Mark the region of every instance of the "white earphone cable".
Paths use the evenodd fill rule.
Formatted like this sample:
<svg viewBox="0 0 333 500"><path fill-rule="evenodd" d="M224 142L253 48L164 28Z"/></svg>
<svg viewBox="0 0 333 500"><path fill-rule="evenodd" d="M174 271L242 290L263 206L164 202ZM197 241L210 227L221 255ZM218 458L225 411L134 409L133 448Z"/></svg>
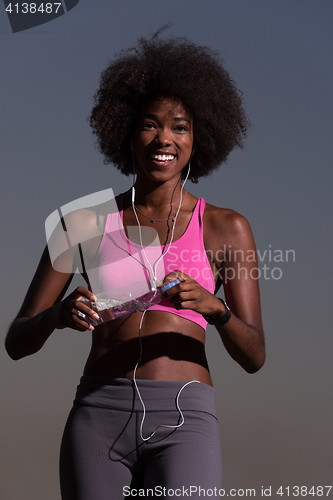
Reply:
<svg viewBox="0 0 333 500"><path fill-rule="evenodd" d="M162 249L161 254L153 264L151 265L144 248L142 240L141 224L140 223L136 211L134 201L135 203L135 188L133 184L132 189L132 206L137 222L139 230L140 243L143 253L148 264L151 270L151 275L149 272L150 282L151 284L154 283L156 288L157 277L156 274L157 266L162 259L169 251L171 247L173 240L175 227L178 215L180 211L183 199L182 196L184 186L188 178L190 171L190 161L189 163L188 171L184 181L181 187L180 196L180 202L176 213L174 218L173 223L171 234L171 238L166 251L164 253Z"/></svg>
<svg viewBox="0 0 333 500"><path fill-rule="evenodd" d="M193 383L201 383L197 380L187 381L179 390L176 396L176 407L179 413L181 419L180 423L175 425L161 424L155 428L156 429L146 437L143 436L143 427L145 419L146 413L146 408L143 399L139 390L136 378L136 372L142 358L143 350L142 345L141 332L143 321L146 311L144 311L141 318L139 328L139 333L140 353L139 358L135 366L133 373L133 381L139 398L143 408L143 414L140 425L140 436L143 441L147 441L153 437L159 428L170 428L175 429L182 426L184 424L185 420L184 416L179 405L179 398L181 393L186 386Z"/></svg>
<svg viewBox="0 0 333 500"><path fill-rule="evenodd" d="M143 352L141 333L143 321L146 311L146 309L142 315L139 327L139 333L140 355L133 371L133 381L139 398L143 408L143 416L140 425L140 436L143 441L147 441L154 436L154 435L159 428L163 427L175 429L183 425L185 421L185 419L179 405L179 397L183 389L188 385L194 383L201 383L197 380L193 380L185 383L179 390L176 397L176 407L179 413L181 420L179 424L173 425L162 424L156 427L157 428L146 437L143 436L143 429L146 413L146 408L137 384L136 376L136 372L142 358ZM169 252L173 240L175 227L177 218L180 211L183 199L182 196L184 186L189 176L190 170L190 161L189 163L188 172L181 187L180 196L180 202L176 213L173 222L170 241L167 249L164 253L162 249L161 254L153 264L152 266L143 247L141 226L136 211L134 201L135 203L135 194L134 179L133 177L132 196L132 206L137 222L139 230L140 243L143 253L152 273L150 273L147 267L140 262L143 267L148 271L151 286L152 286L156 289L157 276L156 275L157 266L164 256Z"/></svg>

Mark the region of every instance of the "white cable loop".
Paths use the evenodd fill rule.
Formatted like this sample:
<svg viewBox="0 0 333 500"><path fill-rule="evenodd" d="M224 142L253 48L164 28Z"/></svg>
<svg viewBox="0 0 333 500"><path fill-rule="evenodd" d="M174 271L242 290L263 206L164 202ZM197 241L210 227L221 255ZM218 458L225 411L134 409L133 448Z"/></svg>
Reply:
<svg viewBox="0 0 333 500"><path fill-rule="evenodd" d="M133 381L139 398L143 408L143 416L140 425L140 436L143 441L147 441L154 436L158 429L163 427L175 429L182 426L184 424L185 420L184 416L180 408L179 403L179 398L181 393L186 386L193 383L201 383L197 380L193 380L185 383L179 390L176 397L176 407L180 415L181 421L179 424L174 425L162 424L156 427L154 431L152 432L146 437L143 436L143 427L146 414L146 408L137 384L136 377L136 372L139 365L141 361L143 352L142 345L141 332L143 321L146 311L144 311L141 318L139 328L140 355L133 372Z"/></svg>

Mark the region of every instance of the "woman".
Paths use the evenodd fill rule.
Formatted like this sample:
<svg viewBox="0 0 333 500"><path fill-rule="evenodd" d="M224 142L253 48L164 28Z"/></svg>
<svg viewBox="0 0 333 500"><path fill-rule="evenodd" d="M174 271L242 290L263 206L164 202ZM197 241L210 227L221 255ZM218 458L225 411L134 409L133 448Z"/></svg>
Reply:
<svg viewBox="0 0 333 500"><path fill-rule="evenodd" d="M73 216L78 227L97 225L102 234L81 244L76 255L66 255L75 270L77 259L81 260L87 287L80 287L64 298L73 275L71 271L61 272L51 263L48 248L44 253L21 310L11 326L6 339L6 348L12 358L17 359L38 351L55 329L68 327L81 331L92 330L92 346L63 437L61 456L62 496L64 500L118 499L129 496L189 496L199 499L199 488L213 491L216 497L221 486L221 464L219 434L215 411L215 395L204 350L206 321L214 324L229 354L249 373L255 373L264 364L265 354L253 236L248 221L234 211L209 205L187 192L180 181L188 178L195 182L219 166L235 146L241 147L246 128L246 121L237 89L214 52L181 39L164 41L155 36L151 40L141 39L136 48L121 54L104 70L90 121L107 163L113 162L125 175L135 174L134 187L115 199L117 209L105 214L87 210ZM96 295L137 282L144 282L153 289L160 284L165 284L178 278L179 282L164 292L160 303L152 306L145 313L137 312L92 327L99 314L80 299L96 300ZM223 281L226 303L215 295ZM150 245L152 229L161 246Z"/></svg>

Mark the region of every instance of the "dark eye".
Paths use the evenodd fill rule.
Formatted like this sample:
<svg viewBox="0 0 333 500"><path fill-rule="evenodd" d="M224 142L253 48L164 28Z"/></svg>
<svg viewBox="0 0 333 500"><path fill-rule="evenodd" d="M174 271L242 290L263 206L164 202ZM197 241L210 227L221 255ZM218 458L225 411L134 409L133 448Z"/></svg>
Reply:
<svg viewBox="0 0 333 500"><path fill-rule="evenodd" d="M146 129L151 129L156 128L155 124L151 122L144 122L143 124L143 128Z"/></svg>
<svg viewBox="0 0 333 500"><path fill-rule="evenodd" d="M180 125L176 127L176 130L181 132L185 132L189 130L188 129L185 125Z"/></svg>

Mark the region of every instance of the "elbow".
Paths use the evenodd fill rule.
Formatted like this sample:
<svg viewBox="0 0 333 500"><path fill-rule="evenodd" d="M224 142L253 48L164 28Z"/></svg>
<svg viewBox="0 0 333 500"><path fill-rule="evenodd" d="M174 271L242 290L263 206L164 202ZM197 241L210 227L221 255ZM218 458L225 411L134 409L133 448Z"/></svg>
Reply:
<svg viewBox="0 0 333 500"><path fill-rule="evenodd" d="M27 351L17 342L15 338L11 338L11 336L7 335L5 342L5 349L8 355L12 360L16 361L21 359L33 353L34 352L29 351Z"/></svg>
<svg viewBox="0 0 333 500"><path fill-rule="evenodd" d="M260 351L262 352L257 353L256 357L254 358L244 366L243 367L246 371L247 373L252 374L257 373L263 366L265 364L266 356L265 348L264 348Z"/></svg>
<svg viewBox="0 0 333 500"><path fill-rule="evenodd" d="M258 372L263 366L265 362L265 358L263 361L257 362L250 365L252 366L244 367L248 374L254 374Z"/></svg>
<svg viewBox="0 0 333 500"><path fill-rule="evenodd" d="M15 327L14 328L15 319L12 324L10 326L7 333L4 344L5 349L8 355L11 359L15 361L20 359L25 356L20 355L18 347L18 344L16 336Z"/></svg>
<svg viewBox="0 0 333 500"><path fill-rule="evenodd" d="M21 356L16 353L10 349L6 347L5 346L6 350L6 351L8 355L12 360L16 361L22 358L24 356Z"/></svg>
<svg viewBox="0 0 333 500"><path fill-rule="evenodd" d="M14 361L17 361L23 358L25 356L13 355L9 353L8 352L9 357Z"/></svg>
<svg viewBox="0 0 333 500"><path fill-rule="evenodd" d="M15 347L16 346L12 346L10 342L6 338L5 345L5 349L8 355L12 360L16 361L20 359L25 356L20 355L20 354Z"/></svg>
<svg viewBox="0 0 333 500"><path fill-rule="evenodd" d="M11 349L6 347L6 350L8 355L13 361L17 361L33 353L21 353L14 349Z"/></svg>
<svg viewBox="0 0 333 500"><path fill-rule="evenodd" d="M25 318L19 318L14 320L7 333L4 345L7 353L10 358L15 361L19 360L36 352L42 347L34 341L30 339L30 335L26 333L22 327L22 320L26 321Z"/></svg>
<svg viewBox="0 0 333 500"><path fill-rule="evenodd" d="M246 367L244 366L245 370L250 374L256 373L262 368L265 363L266 359L265 339L263 329L257 331L257 341L253 344L252 355L248 362Z"/></svg>
<svg viewBox="0 0 333 500"><path fill-rule="evenodd" d="M23 358L33 354L39 351L40 349L41 348L37 348L35 349L29 348L28 350L24 349L19 349L15 346L11 346L9 343L5 343L5 348L7 352L7 353L12 360L17 361Z"/></svg>
<svg viewBox="0 0 333 500"><path fill-rule="evenodd" d="M11 342L6 339L5 344L5 349L7 353L12 360L17 361L21 359L30 355L34 354L40 350L42 346L38 345L38 346L29 345L29 346L22 345L24 346L19 345L13 341L14 342Z"/></svg>

